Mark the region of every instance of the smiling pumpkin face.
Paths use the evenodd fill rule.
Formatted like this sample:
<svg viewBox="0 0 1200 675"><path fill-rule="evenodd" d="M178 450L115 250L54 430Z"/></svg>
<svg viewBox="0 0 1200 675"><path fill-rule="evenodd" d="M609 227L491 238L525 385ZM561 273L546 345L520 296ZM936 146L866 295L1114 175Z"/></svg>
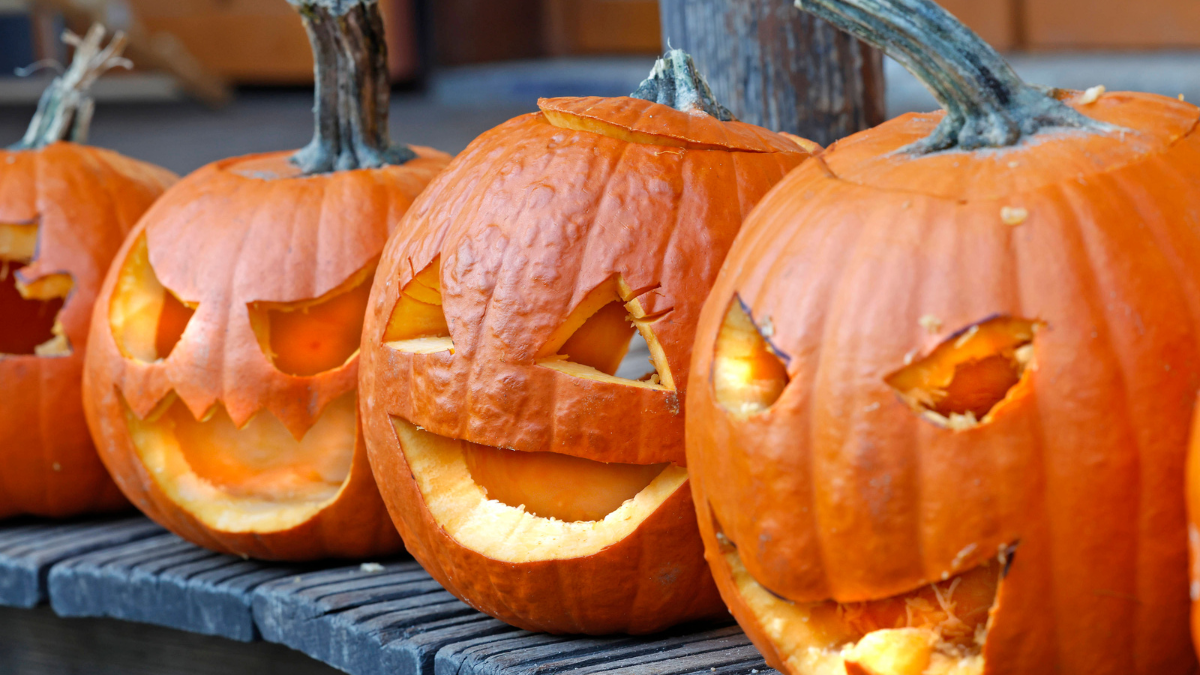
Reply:
<svg viewBox="0 0 1200 675"><path fill-rule="evenodd" d="M358 433L356 388L359 338L370 284L389 229L448 158L443 154L418 148L419 157L400 166L303 176L283 153L220 161L186 178L148 213L118 256L101 295L91 337L98 346L87 370L88 413L105 461L123 490L143 511L190 540L215 549L264 558L298 559L381 554L400 545L378 498Z"/></svg>
<svg viewBox="0 0 1200 675"><path fill-rule="evenodd" d="M364 332L362 383L364 422L371 462L386 501L410 551L440 583L473 606L519 627L554 632L646 632L724 611L704 565L691 505L683 454L681 405L697 311L745 212L786 172L809 156L789 140L755 127L634 98L542 100L542 112L517 118L477 138L418 201L383 255ZM635 333L643 337L651 355L642 372L616 374Z"/></svg>
<svg viewBox="0 0 1200 675"><path fill-rule="evenodd" d="M1189 634L1183 466L1193 396L1200 383L1200 338L1197 334L1200 236L1191 221L1200 204L1193 178L1200 169L1199 110L1177 100L1142 94L1069 95L1061 102L1034 92L988 50L976 58L1006 86L1004 115L1028 121L1026 104L1051 123L985 149L968 149L973 119L959 131L950 115L908 115L844 140L785 178L748 219L704 308L697 334L687 413L688 458L700 526L717 583L736 618L773 666L791 675L1143 674L1196 672ZM813 0L805 6L828 7L833 19L867 16L859 30L876 35L871 16L911 16L901 3ZM922 2L922 20L944 15L942 28L969 50L977 40L931 4ZM951 149L931 151L926 142L947 130L957 135ZM986 96L966 84L945 98Z"/></svg>

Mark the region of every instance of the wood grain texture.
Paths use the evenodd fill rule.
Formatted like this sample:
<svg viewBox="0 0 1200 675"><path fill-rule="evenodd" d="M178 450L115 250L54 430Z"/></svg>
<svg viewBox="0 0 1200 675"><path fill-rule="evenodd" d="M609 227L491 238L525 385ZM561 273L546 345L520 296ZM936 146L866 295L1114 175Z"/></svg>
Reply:
<svg viewBox="0 0 1200 675"><path fill-rule="evenodd" d="M251 612L251 590L264 582L294 573L292 569L280 566L269 566L201 549L171 534L162 533L150 538L97 551L63 561L50 571L48 586L51 605L56 613L65 617L109 617L152 624L241 641L254 641L258 636Z"/></svg>
<svg viewBox="0 0 1200 675"><path fill-rule="evenodd" d="M28 519L0 528L0 606L21 607L32 607L47 600L47 580L50 569L56 563L67 558L141 539L161 533L161 528L141 516L125 517L96 520L57 522Z"/></svg>
<svg viewBox="0 0 1200 675"><path fill-rule="evenodd" d="M153 626L109 619L61 619L46 607L32 609L0 609L0 673L7 675L337 675L337 670L280 645L238 643L215 637L199 635Z"/></svg>
<svg viewBox="0 0 1200 675"><path fill-rule="evenodd" d="M22 521L0 526L0 591L30 607L48 596L52 610L0 610L0 672L35 675L67 673L148 675L152 673L305 675L332 672L325 666L273 645L238 644L263 640L284 645L352 675L528 675L535 673L741 674L772 673L736 625L725 622L686 625L655 636L595 638L538 634L522 631L472 609L445 591L414 561L396 561L377 566L317 564L290 566L245 560L196 547L141 517L56 524ZM195 635L173 632L157 626L184 630Z"/></svg>
<svg viewBox="0 0 1200 675"><path fill-rule="evenodd" d="M791 3L774 0L660 0L664 44L690 52L718 98L740 120L775 130L793 133L825 145L837 139L881 123L885 118L882 58L877 51L794 8Z"/></svg>

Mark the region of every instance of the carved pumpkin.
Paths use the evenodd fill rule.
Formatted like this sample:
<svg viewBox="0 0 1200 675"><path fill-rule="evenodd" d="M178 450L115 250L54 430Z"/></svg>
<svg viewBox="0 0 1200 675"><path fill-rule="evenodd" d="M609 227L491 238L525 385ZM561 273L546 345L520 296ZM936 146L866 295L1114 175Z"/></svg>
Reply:
<svg viewBox="0 0 1200 675"><path fill-rule="evenodd" d="M87 89L106 69L128 63L119 56L125 41L120 34L101 50L105 31L96 25L83 40L68 33L66 39L76 47L71 67L54 81L44 94L24 140L0 153L0 465L0 518L22 513L56 517L128 507L99 460L86 427L80 393L88 323L96 296L111 259L135 221L176 178L170 171L84 144L93 106Z"/></svg>
<svg viewBox="0 0 1200 675"><path fill-rule="evenodd" d="M1139 93L1059 93L1057 97L1023 83L993 50L929 0L803 0L803 8L883 48L925 82L947 108L945 113L906 115L837 143L784 179L746 221L699 320L687 409L688 458L700 526L715 578L730 609L772 666L792 675L1160 674L1196 672L1189 632L1183 472L1191 404L1200 381L1200 227L1198 108L1176 100Z"/></svg>
<svg viewBox="0 0 1200 675"><path fill-rule="evenodd" d="M673 51L632 97L542 99L539 112L516 118L480 136L418 200L384 253L366 321L361 379L365 429L373 471L409 550L447 589L482 611L520 627L553 632L646 632L724 611L703 561L684 469L681 404L695 322L704 295L746 212L772 185L809 155L783 136L736 121L716 104L686 55ZM653 362L628 377L617 372L635 331L644 338Z"/></svg>
<svg viewBox="0 0 1200 675"><path fill-rule="evenodd" d="M395 551L401 544L378 495L363 449L356 412L357 352L370 284L387 236L420 191L450 158L434 150L390 145L387 133L387 84L381 23L376 2L298 2L316 53L317 135L305 150L226 159L198 170L164 195L129 238L107 278L92 327L93 352L87 362L86 409L104 461L127 496L148 515L185 538L216 550L269 559L301 559L379 555Z"/></svg>

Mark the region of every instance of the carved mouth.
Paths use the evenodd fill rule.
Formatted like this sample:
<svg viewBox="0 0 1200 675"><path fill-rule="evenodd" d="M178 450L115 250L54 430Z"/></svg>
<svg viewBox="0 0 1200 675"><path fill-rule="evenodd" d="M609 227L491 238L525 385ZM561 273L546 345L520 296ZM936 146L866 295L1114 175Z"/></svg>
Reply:
<svg viewBox="0 0 1200 675"><path fill-rule="evenodd" d="M1002 552L1000 558L939 582L900 595L856 603L819 602L801 603L788 601L759 584L742 563L736 546L717 530L718 543L739 594L792 672L801 675L980 675L984 668L983 652L990 618L1012 549Z"/></svg>
<svg viewBox="0 0 1200 675"><path fill-rule="evenodd" d="M358 434L356 392L350 392L332 401L302 438L296 439L270 411L262 410L238 429L220 403L198 420L172 392L146 419L139 419L123 401L125 416L135 450L151 476L170 499L210 527L231 532L259 532L285 530L307 521L335 499L348 479Z"/></svg>
<svg viewBox="0 0 1200 675"><path fill-rule="evenodd" d="M431 433L400 418L391 417L397 438L428 510L441 527L461 545L494 559L514 563L588 556L628 536L688 480L686 469L668 464L645 465L609 464L551 453L529 453L488 447Z"/></svg>

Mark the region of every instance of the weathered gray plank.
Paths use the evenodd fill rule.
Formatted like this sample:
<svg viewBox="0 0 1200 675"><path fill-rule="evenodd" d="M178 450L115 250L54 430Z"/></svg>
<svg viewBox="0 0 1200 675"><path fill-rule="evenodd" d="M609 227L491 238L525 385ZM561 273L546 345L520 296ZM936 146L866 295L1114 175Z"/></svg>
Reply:
<svg viewBox="0 0 1200 675"><path fill-rule="evenodd" d="M0 674L13 675L338 675L336 670L285 647L260 642L250 644L111 619L66 619L55 616L48 607L32 609L0 609Z"/></svg>
<svg viewBox="0 0 1200 675"><path fill-rule="evenodd" d="M46 600L48 574L53 564L70 557L153 536L164 530L142 516L124 517L62 522L44 521L26 521L0 526L0 605L15 607L32 607Z"/></svg>
<svg viewBox="0 0 1200 675"><path fill-rule="evenodd" d="M67 617L109 617L152 624L241 641L254 641L258 636L251 609L251 593L258 585L295 573L292 568L249 561L201 549L171 534L162 533L150 538L70 558L54 566L49 575L48 587L51 606L59 615Z"/></svg>
<svg viewBox="0 0 1200 675"><path fill-rule="evenodd" d="M525 675L560 673L654 673L660 675L679 675L704 672L741 673L773 673L737 626L684 627L661 635L640 637L575 638L534 634L522 631L516 634L470 640L446 647L438 653L435 664L435 675Z"/></svg>
<svg viewBox="0 0 1200 675"><path fill-rule="evenodd" d="M264 584L254 592L254 616L265 640L283 643L354 675L421 675L432 672L435 654L444 646L467 638L516 630L477 612L448 594L413 561L387 564L382 571L369 572L358 566L301 574Z"/></svg>

